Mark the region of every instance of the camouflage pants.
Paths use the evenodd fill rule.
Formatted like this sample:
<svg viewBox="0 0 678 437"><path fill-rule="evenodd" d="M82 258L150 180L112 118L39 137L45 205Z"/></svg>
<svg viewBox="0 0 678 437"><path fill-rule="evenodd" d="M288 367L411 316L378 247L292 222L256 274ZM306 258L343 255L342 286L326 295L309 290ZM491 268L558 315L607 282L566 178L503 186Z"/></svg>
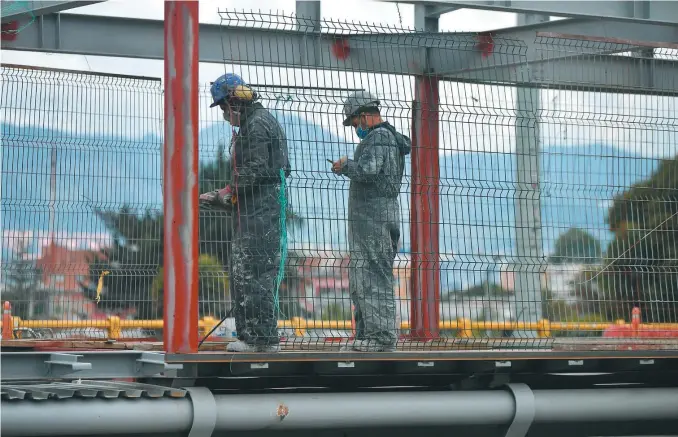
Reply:
<svg viewBox="0 0 678 437"><path fill-rule="evenodd" d="M238 338L250 344L279 344L274 298L275 284L279 268L280 216L276 196L262 196L253 202L241 205L239 214L235 214L233 224L234 228L230 260L230 291L234 306L233 310Z"/></svg>
<svg viewBox="0 0 678 437"><path fill-rule="evenodd" d="M348 230L350 254L349 273L349 287L354 309L356 328L356 340L371 339L384 344L394 344L397 339L393 267L400 235L400 226L399 209L396 199L378 199L369 204L361 205L349 204L349 223Z"/></svg>

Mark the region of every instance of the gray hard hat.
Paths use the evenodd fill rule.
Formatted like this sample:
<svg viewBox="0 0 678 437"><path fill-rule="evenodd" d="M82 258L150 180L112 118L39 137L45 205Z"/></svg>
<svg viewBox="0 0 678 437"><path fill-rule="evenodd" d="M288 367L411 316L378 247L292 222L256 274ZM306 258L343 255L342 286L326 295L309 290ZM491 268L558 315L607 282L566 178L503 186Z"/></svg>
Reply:
<svg viewBox="0 0 678 437"><path fill-rule="evenodd" d="M377 98L367 91L356 91L347 98L344 103L344 111L345 119L342 125L347 126L351 125L351 119L363 110L370 108L379 108L380 102Z"/></svg>

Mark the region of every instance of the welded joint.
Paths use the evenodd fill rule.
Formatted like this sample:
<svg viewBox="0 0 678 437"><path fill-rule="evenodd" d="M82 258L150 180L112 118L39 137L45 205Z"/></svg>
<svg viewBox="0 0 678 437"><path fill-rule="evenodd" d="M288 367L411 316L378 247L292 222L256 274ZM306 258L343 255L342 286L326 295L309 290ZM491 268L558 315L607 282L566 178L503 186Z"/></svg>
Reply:
<svg viewBox="0 0 678 437"><path fill-rule="evenodd" d="M217 413L217 406L213 395L210 390L204 387L188 387L187 390L192 403L193 413L193 421L189 432L188 437L211 437L216 427Z"/></svg>
<svg viewBox="0 0 678 437"><path fill-rule="evenodd" d="M53 376L71 373L84 370L92 370L92 364L78 361L84 355L65 354L55 353L50 355L48 360L44 362L47 376Z"/></svg>
<svg viewBox="0 0 678 437"><path fill-rule="evenodd" d="M506 433L505 437L525 437L534 420L535 414L535 401L533 392L526 384L518 383L506 384L514 397L515 405L515 411L514 418Z"/></svg>
<svg viewBox="0 0 678 437"><path fill-rule="evenodd" d="M143 352L136 362L135 370L137 374L147 374L152 375L172 370L179 370L183 369L183 364L172 364L166 363L164 354L152 352Z"/></svg>

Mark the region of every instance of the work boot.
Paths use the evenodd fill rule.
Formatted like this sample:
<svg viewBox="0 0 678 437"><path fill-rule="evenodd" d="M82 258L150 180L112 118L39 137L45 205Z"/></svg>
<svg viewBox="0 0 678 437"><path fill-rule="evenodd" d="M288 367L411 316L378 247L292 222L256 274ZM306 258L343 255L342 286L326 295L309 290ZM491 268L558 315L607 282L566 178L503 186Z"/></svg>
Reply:
<svg viewBox="0 0 678 437"><path fill-rule="evenodd" d="M250 344L243 341L237 340L239 341L231 342L226 347L227 352L268 352L268 353L280 351L280 345L278 344L269 345L259 344Z"/></svg>
<svg viewBox="0 0 678 437"><path fill-rule="evenodd" d="M370 339L364 340L355 340L341 347L340 351L377 352L394 352L396 348L395 344L388 344L380 342L376 340Z"/></svg>

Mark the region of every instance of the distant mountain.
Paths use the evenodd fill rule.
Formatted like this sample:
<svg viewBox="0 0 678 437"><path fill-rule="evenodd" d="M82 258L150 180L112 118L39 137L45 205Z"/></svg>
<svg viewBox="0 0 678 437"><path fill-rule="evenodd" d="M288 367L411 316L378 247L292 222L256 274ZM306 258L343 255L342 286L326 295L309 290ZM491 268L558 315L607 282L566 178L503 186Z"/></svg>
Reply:
<svg viewBox="0 0 678 437"><path fill-rule="evenodd" d="M51 146L56 148L56 182L55 229L60 232L99 233L107 231L91 212L94 207L115 209L125 203L139 208L162 208L161 137L151 132L139 138L104 136L88 133L75 136L45 128L2 124L3 147L2 158L2 225L5 230L46 232L49 224ZM509 255L514 253L514 223L516 183L516 154L484 152L461 152L440 157L441 180L440 189L440 249L448 261L444 263L443 287L477 282L483 278L489 266L480 264L480 253ZM610 199L633 183L650 175L656 166L656 161L631 154L610 146L593 144L588 146L554 146L544 148L540 162L543 242L544 253L550 252L557 236L574 226L586 229L606 243L610 238L605 221ZM289 201L294 210L305 218L304 226L290 235L291 245L346 247L346 210L348 182L330 173L328 160L352 154L353 143L305 119L287 112L276 114L286 130L293 172L289 181ZM204 127L199 134L200 160L212 160L219 147L229 148L231 131L227 124L219 122ZM410 246L409 227L409 160L407 164L408 173L401 197L403 216L402 248L406 252Z"/></svg>

